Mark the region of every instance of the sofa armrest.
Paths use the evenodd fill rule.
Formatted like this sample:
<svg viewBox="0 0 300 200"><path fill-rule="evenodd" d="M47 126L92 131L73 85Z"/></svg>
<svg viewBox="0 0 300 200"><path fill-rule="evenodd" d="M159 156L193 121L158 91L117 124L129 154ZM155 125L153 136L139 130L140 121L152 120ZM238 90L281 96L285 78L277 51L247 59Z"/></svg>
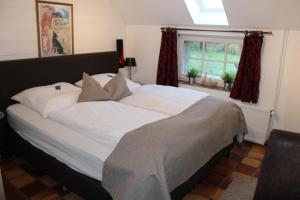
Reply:
<svg viewBox="0 0 300 200"><path fill-rule="evenodd" d="M265 158L262 165L261 173L259 178L255 196L254 200L270 199L274 200L279 199L300 199L300 134L279 130L273 130L268 141L267 152L266 150Z"/></svg>
<svg viewBox="0 0 300 200"><path fill-rule="evenodd" d="M273 130L272 131L270 137L268 141L270 148L275 148L280 147L285 149L286 150L290 149L292 150L296 150L293 148L300 148L300 133L297 133L286 131L275 129Z"/></svg>

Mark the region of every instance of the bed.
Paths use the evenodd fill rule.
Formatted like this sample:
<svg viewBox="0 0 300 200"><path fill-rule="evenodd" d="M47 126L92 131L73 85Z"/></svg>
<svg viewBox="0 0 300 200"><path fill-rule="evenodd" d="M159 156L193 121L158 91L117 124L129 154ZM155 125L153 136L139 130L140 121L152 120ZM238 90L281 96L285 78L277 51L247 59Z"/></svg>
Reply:
<svg viewBox="0 0 300 200"><path fill-rule="evenodd" d="M112 149L104 145L101 146L97 145L91 140L82 137L74 131L52 121L46 121L37 117L36 113L27 114L31 112L20 105L15 105L10 111L9 119L15 118L11 121L12 127L8 134L8 141L10 149L13 155L19 156L24 158L64 184L71 190L77 193L87 199L112 199L111 195L102 187L99 168L107 156L111 153ZM117 67L118 57L116 52L99 53L47 58L42 58L0 62L0 72L6 76L0 79L1 94L0 101L2 110L13 103L10 99L11 96L25 89L36 86L62 81L73 83L79 80L83 72L87 72L91 74L108 73L117 73ZM172 190L171 195L172 199L180 199L196 185L221 158L228 154L233 145L233 142L222 149L217 153L204 165L186 181ZM54 138L48 138L48 144L43 144L35 138L36 143L27 141L24 137L29 134L36 135L34 131L38 127L30 126L31 118L35 118L40 121L39 125L44 125L49 128L39 128L50 133L60 133L58 141L65 141L58 145L56 144L58 148L64 148L68 149L69 155L60 155L63 157L69 157L69 159L63 159L55 158L47 153L51 150L51 142ZM79 166L75 164L77 158L87 162L85 166ZM27 121L17 116L22 112L26 113ZM22 138L22 129L27 131ZM72 159L72 155L76 155L76 159ZM88 150L86 146L92 147ZM9 84L11 87L4 87ZM19 123L13 123L19 120Z"/></svg>

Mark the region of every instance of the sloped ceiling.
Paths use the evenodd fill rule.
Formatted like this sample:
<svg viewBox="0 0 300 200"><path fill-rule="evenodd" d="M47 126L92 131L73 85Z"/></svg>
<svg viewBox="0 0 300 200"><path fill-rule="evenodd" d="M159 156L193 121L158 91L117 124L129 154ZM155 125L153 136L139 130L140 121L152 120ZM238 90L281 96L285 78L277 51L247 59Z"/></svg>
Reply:
<svg viewBox="0 0 300 200"><path fill-rule="evenodd" d="M229 28L258 28L279 29L283 29L285 28L299 30L300 28L300 0L223 0L224 7L229 21ZM194 25L192 20L183 0L111 0L119 13L123 18L126 24L133 25L166 25L189 26L200 26L198 25Z"/></svg>

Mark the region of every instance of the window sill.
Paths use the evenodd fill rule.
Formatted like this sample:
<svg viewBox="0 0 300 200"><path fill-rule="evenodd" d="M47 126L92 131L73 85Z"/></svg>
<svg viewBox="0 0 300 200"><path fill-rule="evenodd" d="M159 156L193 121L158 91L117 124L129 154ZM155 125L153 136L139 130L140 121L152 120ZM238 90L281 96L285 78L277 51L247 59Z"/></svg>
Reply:
<svg viewBox="0 0 300 200"><path fill-rule="evenodd" d="M230 93L228 92L230 92L229 90L225 90L223 87L215 86L208 86L200 83L196 83L191 85L187 82L189 81L182 80L179 80L179 83L182 84L188 85L192 86L205 88L210 89L221 91Z"/></svg>

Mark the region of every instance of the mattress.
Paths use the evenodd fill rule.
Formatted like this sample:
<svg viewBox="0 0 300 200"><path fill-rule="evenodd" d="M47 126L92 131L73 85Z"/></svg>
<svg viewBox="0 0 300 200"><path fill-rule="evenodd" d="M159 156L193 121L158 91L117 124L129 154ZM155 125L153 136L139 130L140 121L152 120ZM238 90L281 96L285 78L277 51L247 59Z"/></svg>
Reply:
<svg viewBox="0 0 300 200"><path fill-rule="evenodd" d="M45 152L76 171L95 179L101 181L102 177L102 171L103 165L107 157L110 155L114 148L106 145L97 143L85 136L58 123L46 118L41 117L38 113L21 104L16 104L8 107L7 110L9 124L21 137L37 148Z"/></svg>

